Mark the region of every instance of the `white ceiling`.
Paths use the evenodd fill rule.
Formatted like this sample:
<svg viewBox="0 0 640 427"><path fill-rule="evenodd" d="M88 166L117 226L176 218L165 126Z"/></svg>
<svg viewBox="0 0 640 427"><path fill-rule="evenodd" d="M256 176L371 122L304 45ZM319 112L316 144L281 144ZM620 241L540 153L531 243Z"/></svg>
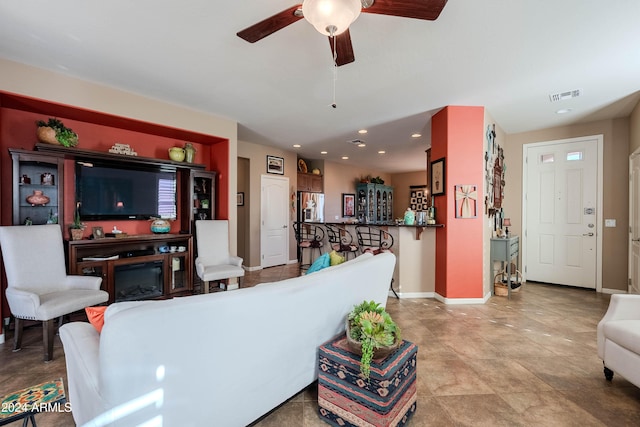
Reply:
<svg viewBox="0 0 640 427"><path fill-rule="evenodd" d="M436 22L363 13L350 28L356 61L338 68L336 92L337 109L331 108L333 88L332 61L328 41L303 19L252 45L236 36L238 31L296 4L296 0L192 0L184 2L164 0L57 0L0 1L0 57L54 71L237 120L239 139L299 152L303 158L323 158L388 172L412 171L424 168L424 151L430 144L430 116L446 105L482 105L508 134L586 121L627 116L640 97L640 0L449 0ZM578 98L552 103L548 94L579 89L584 93ZM360 149L346 140L363 138L368 146ZM573 108L569 114L555 114L559 108ZM364 137L356 132L363 127L370 131ZM411 139L413 132L423 133L423 138ZM339 160L342 155L351 156L349 161ZM387 150L383 157L376 151Z"/></svg>

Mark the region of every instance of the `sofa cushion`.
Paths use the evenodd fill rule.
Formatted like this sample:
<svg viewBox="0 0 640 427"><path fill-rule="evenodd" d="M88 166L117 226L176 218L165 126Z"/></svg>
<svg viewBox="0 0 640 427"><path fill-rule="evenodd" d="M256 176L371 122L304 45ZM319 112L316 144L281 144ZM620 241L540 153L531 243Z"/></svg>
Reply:
<svg viewBox="0 0 640 427"><path fill-rule="evenodd" d="M333 266L341 264L345 262L345 257L344 257L339 254L334 250L333 251L329 253L330 261L330 265Z"/></svg>
<svg viewBox="0 0 640 427"><path fill-rule="evenodd" d="M604 334L606 338L627 349L637 354L640 354L640 320L615 320L613 321L609 321L604 324Z"/></svg>
<svg viewBox="0 0 640 427"><path fill-rule="evenodd" d="M99 334L101 332L104 324L104 314L108 306L97 306L95 307L86 307L85 311L89 321L94 327Z"/></svg>
<svg viewBox="0 0 640 427"><path fill-rule="evenodd" d="M307 271L307 274L309 274L323 269L330 266L330 256L327 252L316 259L312 264Z"/></svg>

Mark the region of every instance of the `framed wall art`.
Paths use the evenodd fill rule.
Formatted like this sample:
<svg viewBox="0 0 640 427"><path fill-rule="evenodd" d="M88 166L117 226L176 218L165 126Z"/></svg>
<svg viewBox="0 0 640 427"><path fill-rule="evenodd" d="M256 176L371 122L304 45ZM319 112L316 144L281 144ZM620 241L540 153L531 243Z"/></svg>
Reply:
<svg viewBox="0 0 640 427"><path fill-rule="evenodd" d="M284 175L284 158L280 157L273 156L267 155L267 173L275 174Z"/></svg>
<svg viewBox="0 0 640 427"><path fill-rule="evenodd" d="M355 194L349 193L342 193L342 217L355 217Z"/></svg>
<svg viewBox="0 0 640 427"><path fill-rule="evenodd" d="M475 218L477 217L477 185L455 185L455 209L456 207L455 217L464 219Z"/></svg>
<svg viewBox="0 0 640 427"><path fill-rule="evenodd" d="M431 163L431 196L445 195L445 158L441 158Z"/></svg>
<svg viewBox="0 0 640 427"><path fill-rule="evenodd" d="M409 205L412 210L417 212L422 211L426 211L428 208L430 201L429 202L428 190L426 185L416 185L414 186L410 186L410 196Z"/></svg>

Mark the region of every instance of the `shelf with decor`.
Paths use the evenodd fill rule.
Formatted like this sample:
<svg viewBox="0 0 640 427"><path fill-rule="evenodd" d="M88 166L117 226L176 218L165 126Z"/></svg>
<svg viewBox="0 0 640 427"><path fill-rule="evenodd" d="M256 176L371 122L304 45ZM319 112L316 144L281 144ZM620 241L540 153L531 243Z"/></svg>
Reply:
<svg viewBox="0 0 640 427"><path fill-rule="evenodd" d="M12 159L13 207L12 221L13 225L59 223L58 219L63 217L64 160L59 156L43 154L17 149L8 149Z"/></svg>
<svg viewBox="0 0 640 427"><path fill-rule="evenodd" d="M181 232L186 233L195 234L194 222L199 219L206 220L215 219L216 181L217 173L212 171L189 170L191 171L182 171L181 178L182 187L181 192L183 211L181 218Z"/></svg>
<svg viewBox="0 0 640 427"><path fill-rule="evenodd" d="M187 163L148 157L138 156L130 156L99 151L66 147L41 143L37 143L34 148L39 152L46 153L50 153L72 159L99 160L106 160L123 162L131 164L143 164L149 166L159 166L170 170L187 169L204 170L206 166L202 164Z"/></svg>

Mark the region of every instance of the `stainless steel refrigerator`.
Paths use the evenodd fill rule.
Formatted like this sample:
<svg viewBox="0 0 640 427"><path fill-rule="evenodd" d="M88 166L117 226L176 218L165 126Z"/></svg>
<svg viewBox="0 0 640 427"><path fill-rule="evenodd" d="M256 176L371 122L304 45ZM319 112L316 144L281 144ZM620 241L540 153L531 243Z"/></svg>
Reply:
<svg viewBox="0 0 640 427"><path fill-rule="evenodd" d="M298 222L324 222L324 193L304 192L297 192L297 202Z"/></svg>

